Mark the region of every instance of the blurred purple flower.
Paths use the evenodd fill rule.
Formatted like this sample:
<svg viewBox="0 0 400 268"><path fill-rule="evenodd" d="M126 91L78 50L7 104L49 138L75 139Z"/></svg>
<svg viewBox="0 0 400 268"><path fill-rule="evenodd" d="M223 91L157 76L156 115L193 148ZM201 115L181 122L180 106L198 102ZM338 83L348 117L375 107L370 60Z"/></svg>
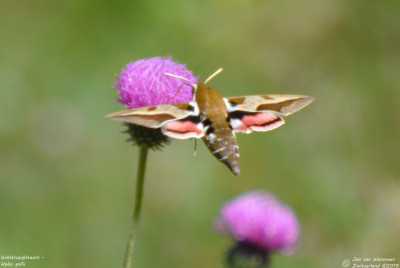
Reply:
<svg viewBox="0 0 400 268"><path fill-rule="evenodd" d="M141 59L126 65L117 78L115 85L120 96L116 100L124 105L128 108L134 108L155 105L188 101L192 99L192 88L188 85L183 85L178 94L175 96L180 86L186 82L181 79L165 75L165 73L171 73L188 79L197 84L197 79L193 76L191 71L187 70L185 65L174 62L170 56L165 57L157 57Z"/></svg>
<svg viewBox="0 0 400 268"><path fill-rule="evenodd" d="M275 251L279 251L286 254L293 253L296 249L296 245L299 238L300 229L297 217L291 208L277 200L273 195L265 191L252 191L241 195L223 205L220 213L220 217L215 222L215 228L218 233L228 233L241 244L252 246L257 248L266 252Z"/></svg>

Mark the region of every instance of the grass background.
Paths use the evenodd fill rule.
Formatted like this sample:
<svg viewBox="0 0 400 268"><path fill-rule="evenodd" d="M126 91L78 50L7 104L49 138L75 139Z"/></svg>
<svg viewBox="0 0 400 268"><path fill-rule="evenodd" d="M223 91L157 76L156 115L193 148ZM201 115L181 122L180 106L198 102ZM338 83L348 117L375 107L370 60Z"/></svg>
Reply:
<svg viewBox="0 0 400 268"><path fill-rule="evenodd" d="M294 208L300 220L302 236L298 251L290 257L273 256L273 267L340 267L343 260L355 257L383 257L400 259L400 165L400 2L395 0L377 1L354 0L294 1L283 0L147 1L94 1L2 0L0 7L0 255L41 255L44 259L27 263L26 267L121 267L132 209L138 149L126 143L121 124L105 119L104 115L123 108L114 99L117 93L111 87L115 76L126 63L135 59L169 54L192 70L203 80L220 66L226 70L209 84L226 96L277 93L296 93L315 96L317 100L304 110L288 118L286 125L270 133L239 134L242 175L237 179L201 145L193 159L193 141L175 141L161 153L150 153L146 180L143 212L135 256L136 267L219 267L225 251L232 242L214 234L210 226L222 203L238 194L253 189L267 189Z"/></svg>

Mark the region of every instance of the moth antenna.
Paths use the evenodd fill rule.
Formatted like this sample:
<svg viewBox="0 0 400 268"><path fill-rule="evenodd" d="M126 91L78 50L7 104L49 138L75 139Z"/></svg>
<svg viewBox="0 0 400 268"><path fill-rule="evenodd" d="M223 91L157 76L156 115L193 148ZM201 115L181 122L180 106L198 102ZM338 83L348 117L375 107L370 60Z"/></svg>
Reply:
<svg viewBox="0 0 400 268"><path fill-rule="evenodd" d="M194 82L184 77L169 73L163 73L166 75L177 78L190 82L192 85L195 84Z"/></svg>
<svg viewBox="0 0 400 268"><path fill-rule="evenodd" d="M195 144L194 149L194 153L193 157L197 156L196 155L197 149L197 139L194 140L195 142L194 146Z"/></svg>
<svg viewBox="0 0 400 268"><path fill-rule="evenodd" d="M219 69L213 73L210 77L207 78L204 83L205 84L217 75L223 71L223 68L221 68Z"/></svg>

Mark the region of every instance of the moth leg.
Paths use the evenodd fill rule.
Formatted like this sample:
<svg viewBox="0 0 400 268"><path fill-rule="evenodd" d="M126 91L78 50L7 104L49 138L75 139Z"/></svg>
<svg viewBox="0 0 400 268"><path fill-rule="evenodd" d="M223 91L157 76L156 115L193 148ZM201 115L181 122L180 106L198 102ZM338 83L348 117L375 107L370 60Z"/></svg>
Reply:
<svg viewBox="0 0 400 268"><path fill-rule="evenodd" d="M193 157L197 156L196 155L197 149L197 139L194 139L194 143L195 141L194 146L194 152Z"/></svg>
<svg viewBox="0 0 400 268"><path fill-rule="evenodd" d="M183 85L187 85L192 87L193 86L187 83L182 83L175 94L174 95L170 101L171 103L175 97L176 97Z"/></svg>

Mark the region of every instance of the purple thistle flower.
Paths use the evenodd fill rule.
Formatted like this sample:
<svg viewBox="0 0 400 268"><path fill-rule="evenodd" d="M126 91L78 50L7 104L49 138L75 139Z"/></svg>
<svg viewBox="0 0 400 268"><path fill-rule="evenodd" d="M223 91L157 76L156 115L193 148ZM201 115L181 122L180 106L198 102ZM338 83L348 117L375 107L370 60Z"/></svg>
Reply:
<svg viewBox="0 0 400 268"><path fill-rule="evenodd" d="M292 253L296 250L296 246L299 238L300 229L297 217L291 208L277 200L273 195L265 191L252 191L241 195L223 205L220 213L220 217L215 222L215 229L219 232L228 233L242 245L247 245L251 247L266 252L275 251L279 251L286 254Z"/></svg>
<svg viewBox="0 0 400 268"><path fill-rule="evenodd" d="M197 79L193 76L191 71L187 70L185 65L174 62L170 56L165 57L157 57L141 59L130 63L123 69L115 82L115 86L120 96L116 100L124 105L128 108L135 108L154 105L182 102L188 101L192 99L192 89L190 85L183 85L178 93L179 87L185 82L181 79L165 75L165 73L171 73L188 79L197 84Z"/></svg>
<svg viewBox="0 0 400 268"><path fill-rule="evenodd" d="M138 108L140 107L188 101L192 99L192 86L186 84L179 78L169 76L164 73L170 73L187 79L193 83L197 83L197 78L193 77L192 72L186 69L186 66L175 62L169 57L156 57L145 59L141 59L130 63L122 70L115 83L115 86L120 96L117 101L123 104L128 108ZM159 127L155 129L129 123L124 123L128 128L125 132L131 136L130 141L139 146L140 148L135 201L135 206L130 229L124 262L124 267L132 267L132 259L141 209L146 161L149 149L156 150L161 150L162 147L170 142L169 138L163 134Z"/></svg>

